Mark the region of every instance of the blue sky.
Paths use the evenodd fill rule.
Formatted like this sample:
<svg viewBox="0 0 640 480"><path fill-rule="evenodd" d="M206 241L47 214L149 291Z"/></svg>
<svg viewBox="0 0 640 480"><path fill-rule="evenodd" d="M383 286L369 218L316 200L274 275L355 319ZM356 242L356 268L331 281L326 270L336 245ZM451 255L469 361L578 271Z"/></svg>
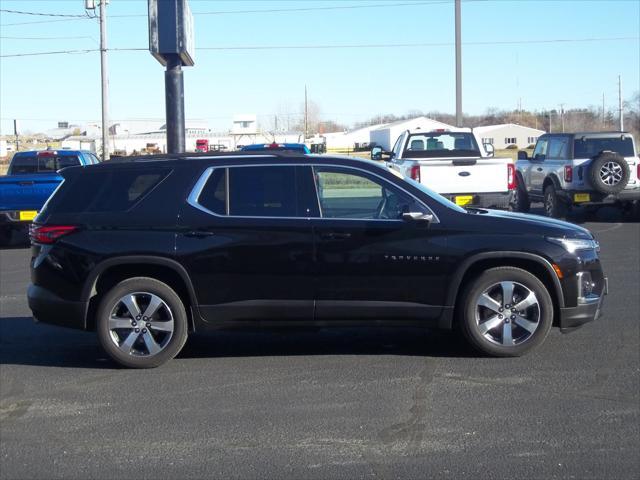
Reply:
<svg viewBox="0 0 640 480"><path fill-rule="evenodd" d="M190 0L195 19L196 47L428 44L414 47L230 50L196 50L195 67L185 67L185 106L187 118L208 120L211 129L227 130L235 113L257 113L263 121L277 113L299 114L306 84L310 99L319 105L323 119L352 124L380 113L403 114L411 110L455 112L454 5L452 0L421 0L254 1ZM640 0L592 1L463 0L463 111L476 115L491 107L506 109L516 108L520 98L524 109L552 109L564 103L566 108L601 104L604 92L607 108L617 108L617 76L622 74L624 95L628 100L640 87ZM54 127L59 120L81 123L100 120L99 53L93 53L0 58L0 133L12 133L12 118L19 118L24 129L39 131ZM164 70L146 50L109 52L111 119L164 119ZM96 48L99 32L97 20L46 17L0 12L0 55ZM111 0L108 9L108 42L110 48L148 48L147 0ZM65 14L83 14L83 0L0 0L0 9ZM632 36L632 40L552 41L619 38ZM275 12L246 12L252 10L286 10ZM522 41L550 41L546 43L512 43ZM296 11L295 9L334 8Z"/></svg>

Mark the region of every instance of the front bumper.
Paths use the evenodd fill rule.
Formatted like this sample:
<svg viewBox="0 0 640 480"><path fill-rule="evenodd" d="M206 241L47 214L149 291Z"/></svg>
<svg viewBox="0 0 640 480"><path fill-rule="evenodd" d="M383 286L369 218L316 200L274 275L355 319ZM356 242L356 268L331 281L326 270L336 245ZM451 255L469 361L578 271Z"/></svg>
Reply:
<svg viewBox="0 0 640 480"><path fill-rule="evenodd" d="M472 207L489 208L508 209L512 202L513 194L512 190L507 192L470 193L448 194L440 194L443 196L453 202L463 207ZM456 200L463 198L466 200L468 199L464 197L471 197L471 200L467 203L463 204Z"/></svg>
<svg viewBox="0 0 640 480"><path fill-rule="evenodd" d="M568 333L587 323L598 319L601 315L604 298L608 293L608 279L604 278L604 287L601 292L600 296L581 302L575 307L561 308L559 325L562 333Z"/></svg>
<svg viewBox="0 0 640 480"><path fill-rule="evenodd" d="M30 284L27 291L28 305L32 311L35 321L66 327L78 329L86 329L85 314L87 310L87 304L84 302L74 302L63 299L46 289L36 285Z"/></svg>

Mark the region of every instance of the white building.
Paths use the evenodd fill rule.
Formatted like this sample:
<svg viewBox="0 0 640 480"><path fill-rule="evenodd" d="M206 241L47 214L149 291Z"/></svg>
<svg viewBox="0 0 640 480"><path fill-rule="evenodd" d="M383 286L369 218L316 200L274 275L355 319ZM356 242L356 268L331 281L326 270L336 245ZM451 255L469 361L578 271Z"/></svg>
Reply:
<svg viewBox="0 0 640 480"><path fill-rule="evenodd" d="M374 144L380 146L385 150L390 151L399 136L406 130L414 131L419 130L430 131L438 129L455 129L456 127L422 116L413 119L397 121L372 130L370 133L370 144Z"/></svg>
<svg viewBox="0 0 640 480"><path fill-rule="evenodd" d="M482 143L489 143L493 145L495 149L504 149L511 145L515 145L522 150L530 145L535 144L539 136L545 133L544 131L515 124L510 123L504 124L476 127L473 130Z"/></svg>
<svg viewBox="0 0 640 480"><path fill-rule="evenodd" d="M349 131L327 133L323 134L326 140L327 152L347 150L352 151L361 148L367 148L370 142L370 131L378 129L388 124L379 124L365 127Z"/></svg>

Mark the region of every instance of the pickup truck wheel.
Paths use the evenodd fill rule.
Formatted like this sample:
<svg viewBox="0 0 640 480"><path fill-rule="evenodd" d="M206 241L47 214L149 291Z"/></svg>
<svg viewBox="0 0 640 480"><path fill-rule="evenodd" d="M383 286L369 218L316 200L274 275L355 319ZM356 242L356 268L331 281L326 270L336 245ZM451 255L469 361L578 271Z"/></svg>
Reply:
<svg viewBox="0 0 640 480"><path fill-rule="evenodd" d="M551 328L553 317L553 305L550 295L543 283L536 277L527 271L513 267L498 267L487 270L474 280L468 283L463 291L460 325L464 335L471 345L482 353L493 356L505 357L520 356L543 343Z"/></svg>
<svg viewBox="0 0 640 480"><path fill-rule="evenodd" d="M548 217L557 218L565 218L568 212L568 207L558 196L554 185L551 184L544 188L544 207L545 213Z"/></svg>
<svg viewBox="0 0 640 480"><path fill-rule="evenodd" d="M7 227L3 227L5 228L0 228L0 246L6 246L10 245L12 237L12 230Z"/></svg>
<svg viewBox="0 0 640 480"><path fill-rule="evenodd" d="M528 213L530 210L530 201L527 193L519 178L518 180L516 188L513 192L511 207L512 211Z"/></svg>
<svg viewBox="0 0 640 480"><path fill-rule="evenodd" d="M617 153L609 152L603 152L593 159L589 168L589 179L594 189L605 194L614 194L618 193L624 189L628 182L630 177L630 169L625 159Z"/></svg>
<svg viewBox="0 0 640 480"><path fill-rule="evenodd" d="M96 322L98 337L102 346L112 359L124 366L132 368L154 368L175 357L185 344L188 333L188 324L185 308L179 296L167 285L155 279L142 277L124 280L108 291L99 304Z"/></svg>

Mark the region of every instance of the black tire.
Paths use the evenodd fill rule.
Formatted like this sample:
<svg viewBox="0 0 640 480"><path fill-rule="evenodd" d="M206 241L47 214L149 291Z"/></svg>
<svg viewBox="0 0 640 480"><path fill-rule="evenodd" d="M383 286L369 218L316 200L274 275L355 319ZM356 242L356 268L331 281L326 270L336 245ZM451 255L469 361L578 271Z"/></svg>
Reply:
<svg viewBox="0 0 640 480"><path fill-rule="evenodd" d="M557 194L555 186L553 184L549 184L544 190L544 211L547 216L553 218L565 218L569 209L567 205Z"/></svg>
<svg viewBox="0 0 640 480"><path fill-rule="evenodd" d="M527 192L523 184L523 182L520 176L518 176L517 179L516 189L513 191L513 195L511 205L511 210L513 211L527 213L530 211L530 200Z"/></svg>
<svg viewBox="0 0 640 480"><path fill-rule="evenodd" d="M589 168L589 179L593 188L601 193L608 194L614 194L618 193L624 189L628 183L630 176L630 171L629 166L625 159L617 153L611 152L604 152L593 158Z"/></svg>
<svg viewBox="0 0 640 480"><path fill-rule="evenodd" d="M128 368L154 368L163 364L177 355L185 344L188 334L188 320L183 302L173 289L164 283L152 278L142 277L135 277L120 282L107 292L101 300L97 311L96 326L100 344L109 356L118 363ZM149 308L143 303L147 297L150 304L154 296L162 301L148 320L140 318ZM135 319L121 300L130 296L134 296L139 315ZM132 325L114 329L114 322L120 320L124 324L126 320ZM152 353L147 343L149 340L154 348L160 348L160 350ZM130 336L136 339L125 345ZM172 332L167 331L168 326L172 326Z"/></svg>
<svg viewBox="0 0 640 480"><path fill-rule="evenodd" d="M543 283L536 277L525 270L513 267L496 267L486 271L465 285L462 292L458 318L463 335L474 348L483 354L499 357L513 357L520 356L542 344L549 333L553 320L553 304L549 293ZM532 292L535 296L536 304L520 312L510 312L508 316L498 318L498 312L477 304L488 289L487 296L496 295L500 300L500 292L505 293L501 285L509 283L513 285L511 302L522 305L522 300ZM496 326L485 333L483 328L496 322ZM508 343L509 336L504 334L508 328L514 344ZM503 301L498 301L503 309L506 305L515 306ZM527 325L527 330L519 325ZM532 333L528 328L535 328Z"/></svg>
<svg viewBox="0 0 640 480"><path fill-rule="evenodd" d="M8 246L11 244L12 236L12 229L8 227L2 227L4 228L0 228L0 246Z"/></svg>

